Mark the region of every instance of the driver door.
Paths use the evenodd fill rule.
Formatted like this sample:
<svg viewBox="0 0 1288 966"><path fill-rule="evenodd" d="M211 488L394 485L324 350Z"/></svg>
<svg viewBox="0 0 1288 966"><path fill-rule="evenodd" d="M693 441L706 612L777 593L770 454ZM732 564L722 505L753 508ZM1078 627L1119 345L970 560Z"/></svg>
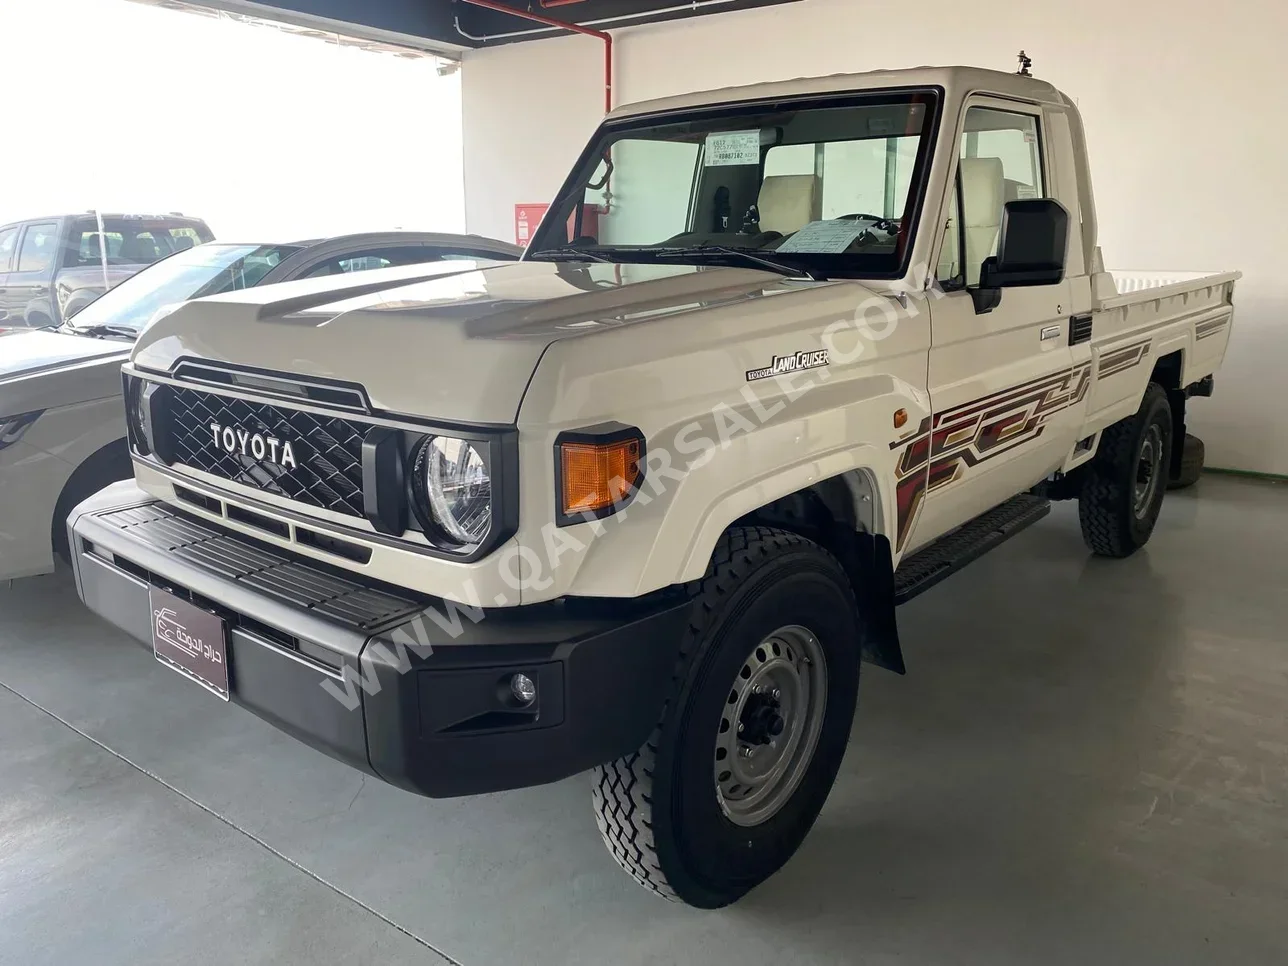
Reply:
<svg viewBox="0 0 1288 966"><path fill-rule="evenodd" d="M1006 201L1051 196L1052 172L1046 167L1041 108L978 96L968 101L959 132L960 149L954 189L944 216L944 238L936 272L944 294L931 303L932 343L929 359L929 384L933 414L924 507L905 552L927 542L1031 487L1059 467L1073 444L1079 421L1077 404L1087 393L1089 370L1074 366L1068 335L1071 293L1069 277L1057 284L1003 289L1000 303L990 311L977 311L970 289L978 288L981 262L995 253Z"/></svg>

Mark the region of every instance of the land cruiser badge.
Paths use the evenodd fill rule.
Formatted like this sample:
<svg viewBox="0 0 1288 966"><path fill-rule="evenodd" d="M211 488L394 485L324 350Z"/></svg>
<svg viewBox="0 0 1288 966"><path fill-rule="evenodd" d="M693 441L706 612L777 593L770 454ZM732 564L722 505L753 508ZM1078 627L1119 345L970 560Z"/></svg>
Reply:
<svg viewBox="0 0 1288 966"><path fill-rule="evenodd" d="M285 469L297 469L297 463L291 440L281 441L275 437L257 433L253 433L239 427L223 426L216 421L209 424L216 447L231 455L248 456L256 460L271 462Z"/></svg>
<svg viewBox="0 0 1288 966"><path fill-rule="evenodd" d="M784 374L828 366L830 363L827 349L800 351L784 356L774 356L770 366L746 372L747 381L756 381Z"/></svg>

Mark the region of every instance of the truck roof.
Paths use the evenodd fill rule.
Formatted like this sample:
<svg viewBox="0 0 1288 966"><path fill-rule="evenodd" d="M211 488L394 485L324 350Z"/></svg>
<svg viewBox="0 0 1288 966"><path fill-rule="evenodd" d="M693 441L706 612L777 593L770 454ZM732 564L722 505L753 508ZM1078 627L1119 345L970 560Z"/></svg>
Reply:
<svg viewBox="0 0 1288 966"><path fill-rule="evenodd" d="M619 107L609 115L610 119L689 109L731 102L784 98L882 88L939 86L949 90L984 91L1040 103L1063 103L1063 97L1051 83L1032 76L965 66L924 66L910 69L882 70L802 78L691 93L639 102Z"/></svg>
<svg viewBox="0 0 1288 966"><path fill-rule="evenodd" d="M205 224L204 220L198 217L185 215L181 213L136 213L102 212L101 217L105 220L116 220L137 221L143 223L153 223L164 222L168 223ZM92 210L33 217L26 217L3 223L2 227L41 222L49 222L67 219L94 218L96 213Z"/></svg>

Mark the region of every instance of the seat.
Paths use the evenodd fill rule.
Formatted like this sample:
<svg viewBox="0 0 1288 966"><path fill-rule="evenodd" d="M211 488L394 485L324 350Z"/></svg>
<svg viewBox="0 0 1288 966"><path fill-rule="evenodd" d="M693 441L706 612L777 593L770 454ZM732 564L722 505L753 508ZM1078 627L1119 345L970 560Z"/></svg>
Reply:
<svg viewBox="0 0 1288 966"><path fill-rule="evenodd" d="M139 263L148 264L157 260L158 256L155 244L151 238L141 235L137 235L132 238L128 238L123 241L120 251L120 258L129 263L135 264Z"/></svg>
<svg viewBox="0 0 1288 966"><path fill-rule="evenodd" d="M996 253L1005 199L1005 181L1002 161L997 158L965 158L960 161L960 169L963 198L963 219L965 242L965 265L967 286L978 286L981 266L984 259Z"/></svg>
<svg viewBox="0 0 1288 966"><path fill-rule="evenodd" d="M766 232L771 231L786 235L796 232L814 220L817 179L812 175L785 175L765 177L758 198L759 230Z"/></svg>

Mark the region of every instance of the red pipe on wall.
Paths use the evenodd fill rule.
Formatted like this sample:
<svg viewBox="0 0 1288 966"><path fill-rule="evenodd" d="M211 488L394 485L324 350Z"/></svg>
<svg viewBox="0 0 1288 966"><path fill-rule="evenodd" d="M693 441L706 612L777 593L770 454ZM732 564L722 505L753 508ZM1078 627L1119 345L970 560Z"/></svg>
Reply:
<svg viewBox="0 0 1288 966"><path fill-rule="evenodd" d="M611 112L613 107L613 38L609 33L527 11L516 9L496 0L462 0L462 2L487 9L508 14L516 17L599 39L605 43L605 113ZM575 0L564 0L566 4Z"/></svg>

